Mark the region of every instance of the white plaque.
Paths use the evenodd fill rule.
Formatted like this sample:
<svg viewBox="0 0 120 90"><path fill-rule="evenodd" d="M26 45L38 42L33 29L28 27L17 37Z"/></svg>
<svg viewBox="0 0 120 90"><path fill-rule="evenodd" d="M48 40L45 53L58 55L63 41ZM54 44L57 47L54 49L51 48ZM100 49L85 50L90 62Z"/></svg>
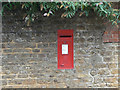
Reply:
<svg viewBox="0 0 120 90"><path fill-rule="evenodd" d="M68 44L62 44L62 54L68 54Z"/></svg>

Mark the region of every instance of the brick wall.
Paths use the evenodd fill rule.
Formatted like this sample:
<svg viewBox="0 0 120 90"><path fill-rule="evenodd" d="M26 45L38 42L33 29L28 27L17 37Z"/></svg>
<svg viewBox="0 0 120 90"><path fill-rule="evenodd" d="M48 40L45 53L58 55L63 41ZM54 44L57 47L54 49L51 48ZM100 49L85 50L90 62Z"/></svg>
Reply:
<svg viewBox="0 0 120 90"><path fill-rule="evenodd" d="M118 43L120 42L120 24L119 22L118 26L113 26L112 23L109 22L109 24L107 21L106 25L106 29L103 36L103 42L109 42L107 43L111 42ZM112 2L112 7L115 9L120 9L120 2L114 2L113 4Z"/></svg>
<svg viewBox="0 0 120 90"><path fill-rule="evenodd" d="M120 36L119 38L120 34L120 27L119 28L116 26L114 26L110 23L109 23L105 26L107 26L103 36L103 42L120 42ZM118 25L120 26L120 24Z"/></svg>
<svg viewBox="0 0 120 90"><path fill-rule="evenodd" d="M24 22L22 19L22 15L23 15L20 11L11 15L8 11L3 17L3 22L2 45L2 82L3 88L67 88L73 88L104 87L102 88L108 87L112 87L117 88L118 86L118 56L120 53L118 50L120 47L117 43L103 43L102 36L105 30L106 26L103 25L103 20L92 13L91 16L87 17L86 16L78 17L77 16L70 19L60 18L60 12L56 13L56 16L44 17L38 13L39 17L38 18L30 27L26 27ZM57 30L60 29L74 29L74 69L68 70L58 70L57 67Z"/></svg>

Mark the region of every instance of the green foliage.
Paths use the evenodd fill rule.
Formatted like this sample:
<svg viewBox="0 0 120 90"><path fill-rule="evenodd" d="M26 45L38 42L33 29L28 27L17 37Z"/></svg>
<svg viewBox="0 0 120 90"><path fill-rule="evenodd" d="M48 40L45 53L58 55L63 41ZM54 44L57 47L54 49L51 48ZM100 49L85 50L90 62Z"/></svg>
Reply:
<svg viewBox="0 0 120 90"><path fill-rule="evenodd" d="M29 25L30 21L31 21L35 20L33 19L35 15L35 12L44 12L44 14L42 15L47 16L54 15L54 13L58 10L63 9L64 11L64 13L60 16L62 17L71 18L75 15L77 11L81 11L80 12L79 16L82 16L84 13L87 17L89 15L91 10L95 10L93 11L96 12L98 16L104 17L111 21L113 25L114 23L116 26L119 22L120 24L120 9L116 9L112 8L112 3L104 1L105 2L84 2L80 1L82 2L13 2L3 3L3 7L1 12L3 13L4 9L12 10L16 8L20 7L25 10L26 10L25 21L27 21Z"/></svg>

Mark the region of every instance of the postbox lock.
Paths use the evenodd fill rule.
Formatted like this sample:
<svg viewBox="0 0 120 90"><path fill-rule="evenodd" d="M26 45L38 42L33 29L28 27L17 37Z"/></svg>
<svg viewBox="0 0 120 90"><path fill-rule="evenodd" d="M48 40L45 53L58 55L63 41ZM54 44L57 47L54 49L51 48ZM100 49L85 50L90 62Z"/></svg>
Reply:
<svg viewBox="0 0 120 90"><path fill-rule="evenodd" d="M61 66L64 66L64 64L61 64Z"/></svg>

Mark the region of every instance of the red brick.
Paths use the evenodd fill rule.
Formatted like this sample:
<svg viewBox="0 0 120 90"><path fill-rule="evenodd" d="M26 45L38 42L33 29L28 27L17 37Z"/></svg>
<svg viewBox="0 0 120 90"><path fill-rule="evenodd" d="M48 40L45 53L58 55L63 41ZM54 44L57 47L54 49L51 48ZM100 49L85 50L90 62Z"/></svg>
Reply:
<svg viewBox="0 0 120 90"><path fill-rule="evenodd" d="M118 34L120 35L120 30Z"/></svg>
<svg viewBox="0 0 120 90"><path fill-rule="evenodd" d="M111 31L111 34L118 34L118 31Z"/></svg>
<svg viewBox="0 0 120 90"><path fill-rule="evenodd" d="M109 42L113 42L113 39L109 39Z"/></svg>
<svg viewBox="0 0 120 90"><path fill-rule="evenodd" d="M111 23L107 23L106 26L106 31L104 33L103 38L103 42L120 42L120 38L119 40L120 36L120 31L118 27L114 26L113 27ZM120 25L120 24L119 23L119 25Z"/></svg>
<svg viewBox="0 0 120 90"><path fill-rule="evenodd" d="M107 32L109 31L106 31L105 30L104 35L109 33Z"/></svg>
<svg viewBox="0 0 120 90"><path fill-rule="evenodd" d="M111 30L112 31L108 33L108 31L105 31L104 35L103 36L103 42L119 42L120 40L119 41L120 31L114 30L115 31Z"/></svg>
<svg viewBox="0 0 120 90"><path fill-rule="evenodd" d="M113 39L113 42L117 42L120 41L116 38L117 39Z"/></svg>
<svg viewBox="0 0 120 90"><path fill-rule="evenodd" d="M120 38L119 41L120 43Z"/></svg>
<svg viewBox="0 0 120 90"><path fill-rule="evenodd" d="M116 39L118 38L118 34L112 34L113 38L117 38Z"/></svg>

